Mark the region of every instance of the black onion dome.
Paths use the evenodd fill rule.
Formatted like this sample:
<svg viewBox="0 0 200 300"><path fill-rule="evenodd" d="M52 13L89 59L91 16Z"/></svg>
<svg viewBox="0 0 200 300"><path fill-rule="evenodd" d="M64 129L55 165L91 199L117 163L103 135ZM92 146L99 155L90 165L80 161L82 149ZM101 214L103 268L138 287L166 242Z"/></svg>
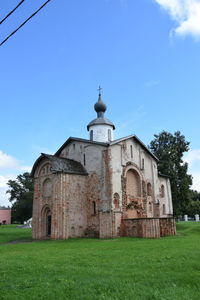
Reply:
<svg viewBox="0 0 200 300"><path fill-rule="evenodd" d="M105 112L107 108L105 104L102 100L101 98L101 94L99 94L99 96L98 100L94 106L94 108L97 113L102 112L104 113Z"/></svg>
<svg viewBox="0 0 200 300"><path fill-rule="evenodd" d="M90 126L95 125L108 125L114 128L115 130L115 127L113 123L109 120L104 117L104 114L107 108L105 103L102 101L101 96L101 92L99 92L99 94L98 101L95 103L94 108L97 113L97 118L91 121L87 126L87 130L89 131ZM100 90L101 90L100 86L99 89Z"/></svg>

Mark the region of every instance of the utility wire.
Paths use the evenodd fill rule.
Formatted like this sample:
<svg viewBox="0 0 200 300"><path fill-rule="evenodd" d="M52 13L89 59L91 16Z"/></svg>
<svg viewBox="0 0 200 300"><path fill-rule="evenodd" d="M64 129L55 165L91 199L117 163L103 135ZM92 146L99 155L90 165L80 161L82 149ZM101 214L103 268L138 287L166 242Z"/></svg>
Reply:
<svg viewBox="0 0 200 300"><path fill-rule="evenodd" d="M26 0L21 0L23 1L20 1L18 5L11 11L0 21L0 26L14 11Z"/></svg>
<svg viewBox="0 0 200 300"><path fill-rule="evenodd" d="M0 45L1 46L13 35L22 27L33 17L47 4L48 4L48 2L52 1L50 0L47 1L36 11L28 18L16 29L1 42Z"/></svg>

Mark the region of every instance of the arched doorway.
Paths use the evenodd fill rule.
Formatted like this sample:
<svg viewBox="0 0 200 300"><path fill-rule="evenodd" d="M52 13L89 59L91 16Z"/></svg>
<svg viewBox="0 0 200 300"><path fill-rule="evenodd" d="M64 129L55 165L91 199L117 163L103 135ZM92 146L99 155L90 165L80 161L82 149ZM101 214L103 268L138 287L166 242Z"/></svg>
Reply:
<svg viewBox="0 0 200 300"><path fill-rule="evenodd" d="M51 235L51 215L50 210L47 216L47 227L46 232L48 237L52 236Z"/></svg>
<svg viewBox="0 0 200 300"><path fill-rule="evenodd" d="M52 229L52 220L51 211L49 206L45 205L42 210L42 234L44 238L48 238L48 237L50 238L51 237Z"/></svg>

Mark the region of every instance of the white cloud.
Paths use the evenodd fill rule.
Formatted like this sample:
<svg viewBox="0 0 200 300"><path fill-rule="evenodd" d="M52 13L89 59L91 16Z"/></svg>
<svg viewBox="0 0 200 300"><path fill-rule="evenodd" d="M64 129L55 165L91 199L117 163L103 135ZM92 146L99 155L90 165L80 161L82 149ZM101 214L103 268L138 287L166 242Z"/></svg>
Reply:
<svg viewBox="0 0 200 300"><path fill-rule="evenodd" d="M200 39L200 0L153 0L156 2L165 10L168 12L172 19L176 22L177 26L173 29L171 33L174 34L181 35L179 36L192 35L195 39Z"/></svg>
<svg viewBox="0 0 200 300"><path fill-rule="evenodd" d="M184 157L184 161L186 161L187 162L189 167L191 167L196 163L199 161L200 161L200 149L196 149L189 151Z"/></svg>
<svg viewBox="0 0 200 300"><path fill-rule="evenodd" d="M7 154L0 150L0 170L5 170L9 169L23 171L25 172L26 171L30 172L31 168L32 167L27 166L23 166L20 161L13 157Z"/></svg>
<svg viewBox="0 0 200 300"><path fill-rule="evenodd" d="M9 168L9 169L14 168L16 168L18 165L18 161L13 157L7 154L0 150L0 169Z"/></svg>
<svg viewBox="0 0 200 300"><path fill-rule="evenodd" d="M6 176L0 175L0 206L11 206L11 204L8 199L9 197L9 195L5 193L8 189L9 188L7 184L8 180L13 179L17 178L15 177L17 176L11 174L9 175L4 175Z"/></svg>
<svg viewBox="0 0 200 300"><path fill-rule="evenodd" d="M192 149L194 150L190 150L184 157L184 161L188 163L188 173L192 175L193 179L193 182L192 189L196 190L200 192L200 149Z"/></svg>
<svg viewBox="0 0 200 300"><path fill-rule="evenodd" d="M8 189L8 185L7 184L8 180L12 179L16 179L17 175L24 172L30 172L31 168L32 167L26 166L25 166L18 160L14 157L5 153L4 152L0 150L0 173L1 171L0 178L0 206L7 206L12 204L8 201L9 195L5 193Z"/></svg>
<svg viewBox="0 0 200 300"><path fill-rule="evenodd" d="M192 189L197 190L199 193L200 191L200 172L193 172L192 177L193 175L193 182Z"/></svg>

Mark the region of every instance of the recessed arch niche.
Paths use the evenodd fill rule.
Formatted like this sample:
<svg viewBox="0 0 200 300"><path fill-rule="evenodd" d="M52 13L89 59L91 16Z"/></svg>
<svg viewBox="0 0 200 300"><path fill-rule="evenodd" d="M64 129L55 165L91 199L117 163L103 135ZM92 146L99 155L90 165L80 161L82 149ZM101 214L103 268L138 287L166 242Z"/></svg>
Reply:
<svg viewBox="0 0 200 300"><path fill-rule="evenodd" d="M140 176L136 170L134 169L129 169L126 174L126 192L128 196L135 197L141 197L141 181Z"/></svg>
<svg viewBox="0 0 200 300"><path fill-rule="evenodd" d="M50 198L52 195L52 183L50 179L48 178L44 180L42 187L42 193L44 198Z"/></svg>

